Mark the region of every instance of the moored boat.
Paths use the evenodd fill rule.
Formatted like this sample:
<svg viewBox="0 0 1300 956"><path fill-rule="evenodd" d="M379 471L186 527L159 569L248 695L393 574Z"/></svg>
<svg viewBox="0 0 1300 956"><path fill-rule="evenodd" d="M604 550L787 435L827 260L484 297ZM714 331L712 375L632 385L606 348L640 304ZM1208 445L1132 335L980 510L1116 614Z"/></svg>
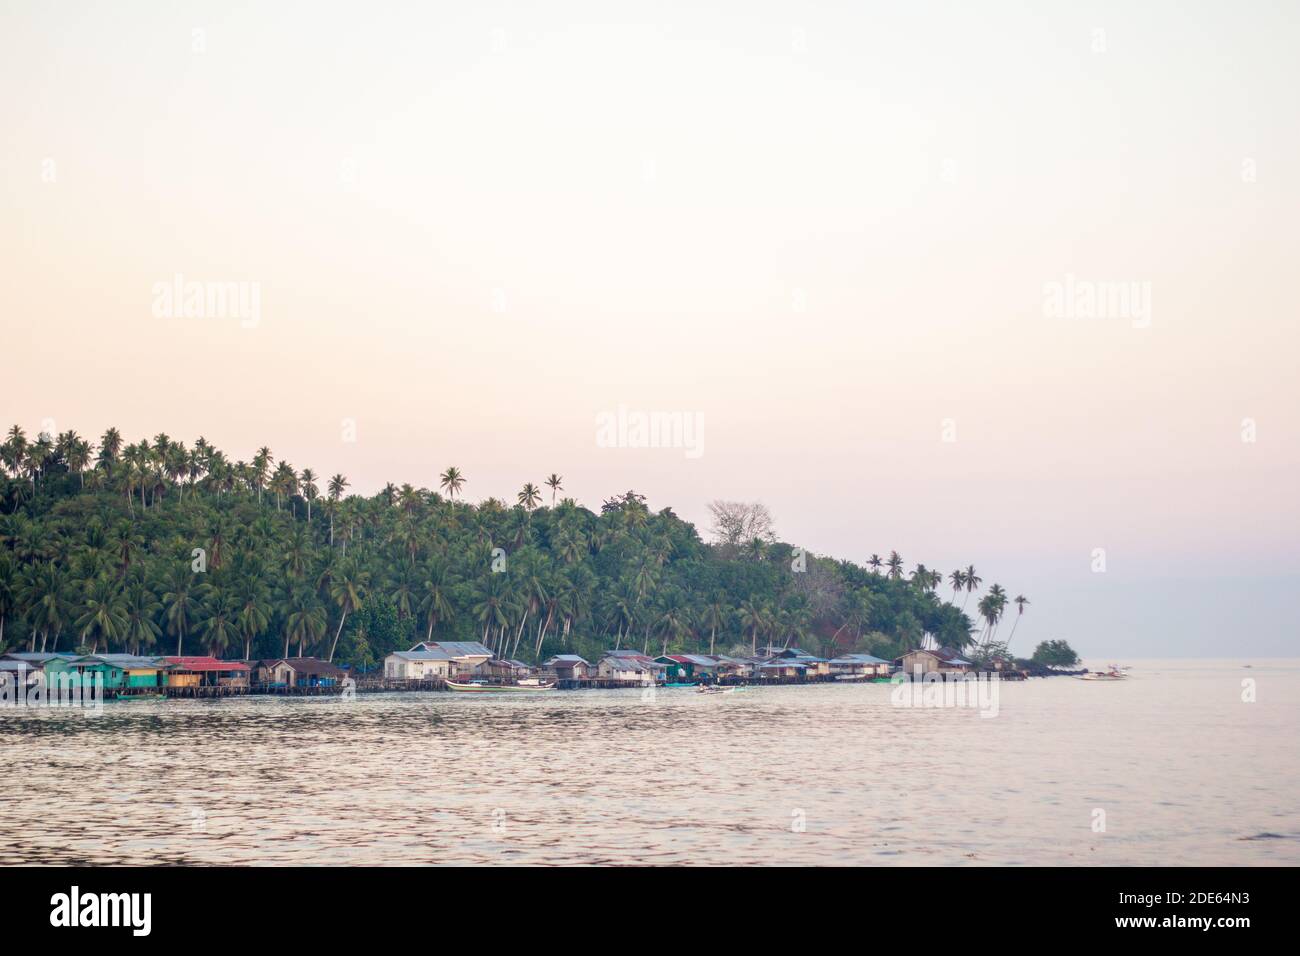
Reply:
<svg viewBox="0 0 1300 956"><path fill-rule="evenodd" d="M545 683L535 680L526 682L522 681L516 684L494 684L483 681L458 682L447 680L446 685L448 689L459 692L476 693L533 693L554 690L555 682Z"/></svg>

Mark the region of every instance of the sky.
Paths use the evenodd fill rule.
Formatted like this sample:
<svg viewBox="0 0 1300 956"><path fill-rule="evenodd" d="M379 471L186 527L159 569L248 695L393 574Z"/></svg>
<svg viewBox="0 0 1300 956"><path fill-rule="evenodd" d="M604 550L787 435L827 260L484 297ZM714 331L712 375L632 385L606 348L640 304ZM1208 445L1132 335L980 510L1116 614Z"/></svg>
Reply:
<svg viewBox="0 0 1300 956"><path fill-rule="evenodd" d="M393 481L432 488L449 464L466 473L468 499L505 498L557 471L567 493L590 507L630 487L704 528L713 498L765 502L784 541L855 561L891 550L942 571L974 564L984 580L1031 599L1012 650L1063 638L1087 656L1294 656L1300 646L1300 465L1296 254L1300 8L1290 3L616 3L1 3L0 13L0 424L81 432L208 439L236 460L264 444L297 468L344 473L361 494ZM611 441L598 425L657 413L692 424L672 447L637 447L636 427Z"/></svg>

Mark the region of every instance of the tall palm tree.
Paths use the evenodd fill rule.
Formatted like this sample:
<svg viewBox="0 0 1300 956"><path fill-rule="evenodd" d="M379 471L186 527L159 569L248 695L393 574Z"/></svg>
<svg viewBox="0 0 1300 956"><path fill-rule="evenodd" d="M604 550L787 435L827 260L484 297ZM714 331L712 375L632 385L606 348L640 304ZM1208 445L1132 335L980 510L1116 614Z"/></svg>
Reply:
<svg viewBox="0 0 1300 956"><path fill-rule="evenodd" d="M440 485L447 493L449 497L454 500L457 495L460 494L463 487L466 482L466 479L458 468L451 466L440 477Z"/></svg>
<svg viewBox="0 0 1300 956"><path fill-rule="evenodd" d="M331 600L337 605L340 611L340 620L330 648L327 660L332 662L342 630L348 615L361 608L366 591L368 580L368 574L351 563L342 564L331 581L329 592Z"/></svg>
<svg viewBox="0 0 1300 956"><path fill-rule="evenodd" d="M240 630L238 621L239 607L234 595L225 590L213 589L202 607L200 620L195 630L196 636L203 641L211 655L218 656L229 646L239 640Z"/></svg>
<svg viewBox="0 0 1300 956"><path fill-rule="evenodd" d="M330 525L330 546L334 545L334 515L340 500L349 483L347 479L341 474L336 474L329 479L327 487L329 501Z"/></svg>
<svg viewBox="0 0 1300 956"><path fill-rule="evenodd" d="M519 493L517 497L519 504L529 511L535 509L540 502L541 498L539 491L536 486L529 481Z"/></svg>
<svg viewBox="0 0 1300 956"><path fill-rule="evenodd" d="M548 486L552 491L552 507L555 506L557 492L562 489L562 477L555 473L553 473L545 479L544 484Z"/></svg>
<svg viewBox="0 0 1300 956"><path fill-rule="evenodd" d="M300 483L301 491L307 503L307 520L310 525L311 520L312 504L320 491L315 483L318 476L309 468L304 468L300 476Z"/></svg>
<svg viewBox="0 0 1300 956"><path fill-rule="evenodd" d="M903 560L897 551L891 551L890 556L886 564L888 568L887 577L893 580L898 580L902 577Z"/></svg>
<svg viewBox="0 0 1300 956"><path fill-rule="evenodd" d="M128 625L125 606L120 585L108 576L101 576L89 584L82 607L82 613L74 623L82 643L91 642L91 654L97 653L100 640L104 641L106 647L111 647L112 642L121 639L125 633Z"/></svg>
<svg viewBox="0 0 1300 956"><path fill-rule="evenodd" d="M963 602L963 610L969 598L971 593L979 587L983 580L977 574L974 565L969 565L964 573L964 585L967 595Z"/></svg>
<svg viewBox="0 0 1300 956"><path fill-rule="evenodd" d="M880 570L883 565L883 561L878 554L873 553L866 562L875 574L879 574Z"/></svg>
<svg viewBox="0 0 1300 956"><path fill-rule="evenodd" d="M302 657L304 645L314 645L321 640L326 631L326 618L324 609L310 588L297 588L292 591L284 629L284 656L288 658L291 641L298 644L298 657Z"/></svg>
<svg viewBox="0 0 1300 956"><path fill-rule="evenodd" d="M196 582L194 574L182 558L175 563L167 576L162 601L164 617L168 633L177 638L176 656L182 656L184 640L196 620L200 604L205 592L203 586Z"/></svg>
<svg viewBox="0 0 1300 956"><path fill-rule="evenodd" d="M1007 640L1007 647L1009 648L1020 619L1022 617L1025 607L1031 603L1029 599L1022 595L1018 595L1014 598L1014 602L1017 606L1017 615L1013 625L1013 629Z"/></svg>

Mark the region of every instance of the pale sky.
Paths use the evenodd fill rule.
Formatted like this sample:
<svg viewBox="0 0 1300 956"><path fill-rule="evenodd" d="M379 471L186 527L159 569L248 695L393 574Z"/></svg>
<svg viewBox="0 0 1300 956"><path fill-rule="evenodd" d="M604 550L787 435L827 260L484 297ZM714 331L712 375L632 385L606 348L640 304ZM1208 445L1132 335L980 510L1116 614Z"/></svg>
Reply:
<svg viewBox="0 0 1300 956"><path fill-rule="evenodd" d="M1300 611L1296 228L1300 206L1300 9L1293 3L517 3L0 3L0 289L3 299L0 423L98 434L115 424L130 441L162 431L191 443L200 433L238 459L264 444L298 468L345 473L363 494L390 480L432 487L448 464L467 473L469 498L504 497L556 470L584 505L632 487L702 526L712 497L765 501L784 540L854 561L891 549L944 571L966 565L1032 601L1012 650L1063 637L1088 656L1294 656ZM703 451L599 447L595 417L617 409L702 415ZM258 283L259 319L155 317L154 285L185 281ZM1070 276L1075 286L1130 282L1150 293L1149 315L1063 318L1046 313L1045 288Z"/></svg>

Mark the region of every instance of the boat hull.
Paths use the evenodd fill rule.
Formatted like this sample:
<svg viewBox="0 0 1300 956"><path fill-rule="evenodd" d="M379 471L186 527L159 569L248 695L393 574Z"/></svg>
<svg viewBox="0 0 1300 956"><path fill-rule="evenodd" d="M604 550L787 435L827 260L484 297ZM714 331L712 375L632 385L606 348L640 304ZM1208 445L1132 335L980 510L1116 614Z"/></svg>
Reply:
<svg viewBox="0 0 1300 956"><path fill-rule="evenodd" d="M536 693L550 691L556 687L554 683L531 685L505 685L462 683L454 682L449 680L445 683L449 690L464 693Z"/></svg>

